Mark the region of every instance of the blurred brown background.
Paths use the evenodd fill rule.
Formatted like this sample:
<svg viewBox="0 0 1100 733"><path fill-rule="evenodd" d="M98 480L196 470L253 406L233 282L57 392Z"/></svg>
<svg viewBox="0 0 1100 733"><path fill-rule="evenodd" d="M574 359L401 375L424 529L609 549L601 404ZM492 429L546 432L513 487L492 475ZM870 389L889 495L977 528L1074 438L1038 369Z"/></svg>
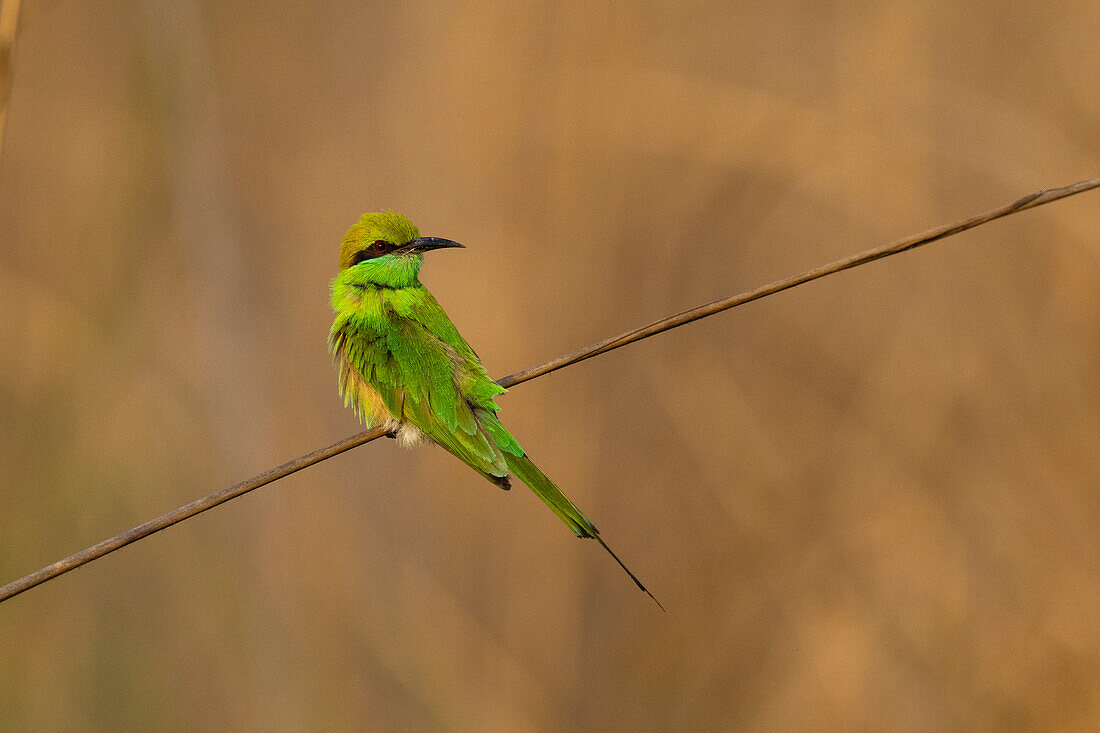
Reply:
<svg viewBox="0 0 1100 733"><path fill-rule="evenodd" d="M329 285L342 232L364 211L391 207L469 249L429 256L424 278L494 375L502 376L650 320L1100 171L1098 3L746 3L529 3L129 3L24 1L0 179L0 582L6 582L144 520L360 429L339 401L326 345ZM1100 196L1089 193L700 322L519 387L502 400L504 421L670 610L663 615L593 543L581 543L522 486L505 495L439 450L375 442L194 519L0 605L0 728L11 730L762 730L1096 730L1100 710Z"/></svg>

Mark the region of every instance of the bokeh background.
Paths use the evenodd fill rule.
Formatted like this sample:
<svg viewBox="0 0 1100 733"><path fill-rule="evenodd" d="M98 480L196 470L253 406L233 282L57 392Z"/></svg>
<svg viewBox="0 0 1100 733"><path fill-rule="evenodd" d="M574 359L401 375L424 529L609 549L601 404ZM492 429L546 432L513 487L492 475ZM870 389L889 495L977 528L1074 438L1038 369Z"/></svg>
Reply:
<svg viewBox="0 0 1100 733"><path fill-rule="evenodd" d="M328 289L342 232L364 211L393 208L469 249L429 256L423 278L497 377L654 319L1100 171L1098 3L810 2L525 3L24 2L22 10L0 177L0 579L4 583L153 516L360 430L338 399L327 347ZM505 495L437 449L371 443L187 522L0 605L0 728L7 730L624 730L1096 730L1100 715L1100 196L1088 193L702 321L516 388L502 400L505 422L669 609L662 614L593 543L579 542L522 486Z"/></svg>

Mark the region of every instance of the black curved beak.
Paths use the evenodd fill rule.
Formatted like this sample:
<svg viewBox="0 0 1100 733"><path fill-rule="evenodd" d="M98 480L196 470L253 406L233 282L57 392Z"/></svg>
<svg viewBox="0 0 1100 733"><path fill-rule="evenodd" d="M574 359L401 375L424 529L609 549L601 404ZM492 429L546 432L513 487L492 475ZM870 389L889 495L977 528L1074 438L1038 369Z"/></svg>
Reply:
<svg viewBox="0 0 1100 733"><path fill-rule="evenodd" d="M444 248L465 248L462 244L446 239L435 237L419 237L394 250L393 254L403 254L420 253L432 250Z"/></svg>

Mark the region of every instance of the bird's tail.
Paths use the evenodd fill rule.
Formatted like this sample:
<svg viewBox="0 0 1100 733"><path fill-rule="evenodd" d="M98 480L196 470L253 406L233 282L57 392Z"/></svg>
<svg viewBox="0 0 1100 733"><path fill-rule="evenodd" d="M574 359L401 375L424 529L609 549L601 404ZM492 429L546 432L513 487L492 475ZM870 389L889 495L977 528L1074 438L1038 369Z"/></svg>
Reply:
<svg viewBox="0 0 1100 733"><path fill-rule="evenodd" d="M579 537L596 539L599 543L623 569L638 587L648 595L664 611L663 606L601 538L596 527L564 494L554 482L550 479L525 455L519 456L503 453L508 468L515 475L549 506L552 511Z"/></svg>

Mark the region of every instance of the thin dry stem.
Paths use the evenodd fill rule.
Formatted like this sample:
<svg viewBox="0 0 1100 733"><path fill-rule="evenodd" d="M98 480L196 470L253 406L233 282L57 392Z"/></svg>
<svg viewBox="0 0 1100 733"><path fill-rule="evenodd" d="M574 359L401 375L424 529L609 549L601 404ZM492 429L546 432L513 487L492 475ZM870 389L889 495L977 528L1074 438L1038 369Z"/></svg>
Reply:
<svg viewBox="0 0 1100 733"><path fill-rule="evenodd" d="M1100 177L1063 187L1033 193L1012 203L966 219L892 242L750 291L712 302L602 341L539 365L497 380L502 386L510 387L671 329L819 278L909 250L959 233L996 219L1092 189L1100 188ZM283 464L268 471L185 505L74 554L0 588L0 602L154 533L281 478L383 436L384 430L376 428L358 434Z"/></svg>

